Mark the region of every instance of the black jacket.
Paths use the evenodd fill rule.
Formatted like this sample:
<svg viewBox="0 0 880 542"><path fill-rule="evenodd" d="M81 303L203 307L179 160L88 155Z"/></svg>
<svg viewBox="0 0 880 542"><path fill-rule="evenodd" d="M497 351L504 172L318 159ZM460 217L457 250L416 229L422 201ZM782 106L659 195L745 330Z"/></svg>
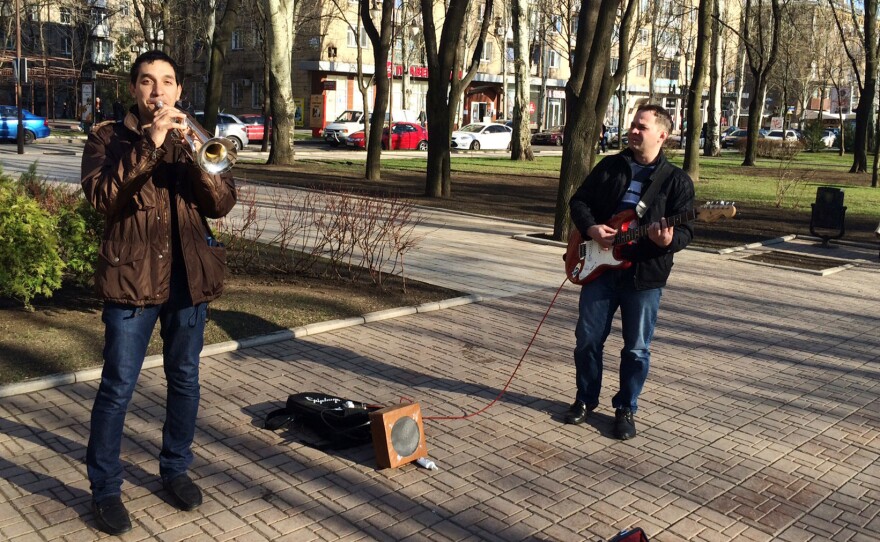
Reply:
<svg viewBox="0 0 880 542"><path fill-rule="evenodd" d="M587 230L592 226L608 222L615 212L631 179L632 171L628 161L633 157L632 150L626 149L620 153L606 157L594 167L569 202L572 221L584 238L588 239ZM623 258L635 264L635 287L640 290L665 286L673 264L673 254L685 248L694 236L691 224L685 223L675 226L672 243L667 247L659 247L646 237L642 238L630 245L621 247L620 254ZM662 218L693 210L694 200L694 189L692 180L684 171L670 163L661 151L656 167L643 188L644 193L652 183L661 183L659 190L638 224L643 225L657 222Z"/></svg>

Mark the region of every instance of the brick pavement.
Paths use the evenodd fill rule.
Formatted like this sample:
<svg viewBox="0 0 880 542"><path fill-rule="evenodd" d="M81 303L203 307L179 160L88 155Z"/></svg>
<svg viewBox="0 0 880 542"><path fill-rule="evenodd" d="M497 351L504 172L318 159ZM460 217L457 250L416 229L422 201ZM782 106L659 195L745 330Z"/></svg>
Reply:
<svg viewBox="0 0 880 542"><path fill-rule="evenodd" d="M587 425L574 427L559 423L574 393L571 353L577 290L566 285L507 393L486 413L468 420L426 421L429 453L441 470L428 472L413 465L377 471L370 446L342 451L318 450L303 443L301 433L273 433L260 428L261 418L294 391L323 391L383 404L395 404L404 396L419 402L426 417L476 412L499 394L560 283L558 250L491 239L533 268L534 287L501 294L484 302L398 318L206 357L202 369L203 397L195 448L194 474L205 490L205 504L197 512L180 513L166 503L157 477L164 387L160 368L145 371L130 410L123 452L126 469L125 497L136 527L123 540L602 540L629 526L643 526L653 541L864 541L880 539L880 402L877 265L868 263L825 277L744 263L738 254L681 253L662 304L651 373L637 413L639 437L626 443L610 438L616 363L609 363L601 407ZM92 518L83 462L94 381L0 399L0 540L93 540L99 537ZM611 361L621 346L617 325L606 347ZM490 290L491 269L478 270L480 258L475 254L472 268Z"/></svg>

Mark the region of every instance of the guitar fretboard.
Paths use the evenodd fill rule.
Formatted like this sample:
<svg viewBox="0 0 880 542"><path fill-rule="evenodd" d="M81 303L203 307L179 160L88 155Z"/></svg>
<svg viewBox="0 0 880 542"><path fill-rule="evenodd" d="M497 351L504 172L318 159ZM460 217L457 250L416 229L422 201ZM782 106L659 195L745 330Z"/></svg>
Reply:
<svg viewBox="0 0 880 542"><path fill-rule="evenodd" d="M647 236L649 223L635 228L631 228L626 231L620 231L615 237L614 246L625 244L636 240L642 237ZM690 221L696 219L698 212L697 210L691 210L670 217L666 217L667 224L670 226L676 226Z"/></svg>

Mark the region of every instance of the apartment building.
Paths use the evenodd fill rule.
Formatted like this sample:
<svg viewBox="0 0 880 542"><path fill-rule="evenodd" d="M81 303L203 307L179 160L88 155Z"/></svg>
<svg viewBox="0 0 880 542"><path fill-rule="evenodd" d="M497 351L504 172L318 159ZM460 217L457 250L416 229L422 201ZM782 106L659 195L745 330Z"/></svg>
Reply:
<svg viewBox="0 0 880 542"><path fill-rule="evenodd" d="M27 82L22 85L22 105L37 114L53 118L76 118L84 103L93 104L94 98L100 96L107 105L108 115L112 102L119 98L124 100L127 95L127 77L123 74L130 64L130 54L127 49L124 55L117 55L120 44L133 42L134 24L131 11L131 0L62 0L58 2L40 2L32 0L23 2L20 13L22 56L28 60ZM0 15L0 36L2 69L0 73L0 104L15 104L15 83L13 65L16 54L15 31L15 14L8 2Z"/></svg>

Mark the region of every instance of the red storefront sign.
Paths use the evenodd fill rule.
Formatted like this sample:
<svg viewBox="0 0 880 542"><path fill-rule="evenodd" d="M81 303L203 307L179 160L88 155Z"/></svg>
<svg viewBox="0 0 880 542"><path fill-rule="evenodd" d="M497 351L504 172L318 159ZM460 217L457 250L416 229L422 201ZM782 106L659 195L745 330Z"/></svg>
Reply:
<svg viewBox="0 0 880 542"><path fill-rule="evenodd" d="M428 68L424 66L410 66L408 70L410 77L424 78L428 78ZM398 64L394 64L393 71L395 77L402 77L404 70L403 65ZM391 62L388 62L386 68L386 76L390 77L392 73L392 66Z"/></svg>

